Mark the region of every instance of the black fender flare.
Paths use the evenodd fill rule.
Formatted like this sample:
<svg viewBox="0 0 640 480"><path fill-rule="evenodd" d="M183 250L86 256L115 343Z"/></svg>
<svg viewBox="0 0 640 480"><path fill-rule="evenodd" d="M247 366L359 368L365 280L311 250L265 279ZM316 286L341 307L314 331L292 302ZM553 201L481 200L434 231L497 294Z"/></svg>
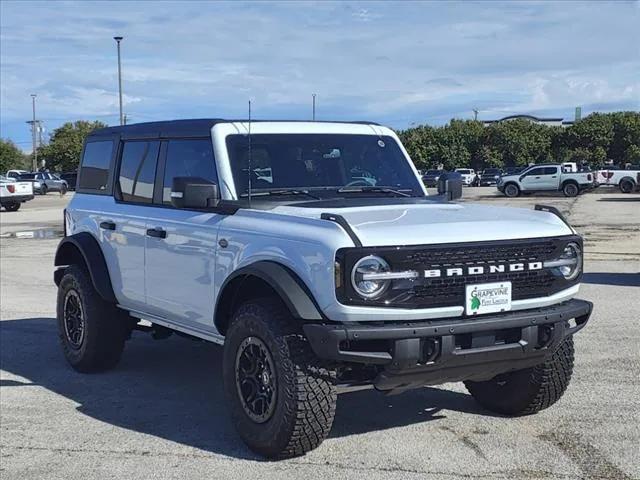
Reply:
<svg viewBox="0 0 640 480"><path fill-rule="evenodd" d="M82 260L86 266L91 278L94 287L100 296L106 301L114 303L117 302L112 286L106 262L100 246L94 236L87 232L82 232L70 236L64 237L58 245L55 256L54 265L57 267L67 266L76 263ZM64 273L64 269L58 268L54 273L54 280L57 286L60 282Z"/></svg>
<svg viewBox="0 0 640 480"><path fill-rule="evenodd" d="M311 293L296 273L282 264L272 261L259 261L234 271L223 283L218 294L215 312L215 318L216 324L226 319L220 318L224 313L225 307L224 303L229 302L233 303L234 299L228 296L236 297L240 289L234 288L235 292L229 292L227 288L232 283L253 277L263 281L271 287L282 300L293 317L299 319L317 321L324 318Z"/></svg>

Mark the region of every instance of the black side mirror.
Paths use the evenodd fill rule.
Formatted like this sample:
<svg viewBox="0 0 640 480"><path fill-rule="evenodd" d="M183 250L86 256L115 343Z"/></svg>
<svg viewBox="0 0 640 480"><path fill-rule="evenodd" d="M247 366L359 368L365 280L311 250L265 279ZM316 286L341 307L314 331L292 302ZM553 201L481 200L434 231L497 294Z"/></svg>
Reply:
<svg viewBox="0 0 640 480"><path fill-rule="evenodd" d="M220 199L220 195L218 185L208 180L198 177L174 177L171 192L171 202L174 207L179 208L204 209L218 206Z"/></svg>
<svg viewBox="0 0 640 480"><path fill-rule="evenodd" d="M437 186L438 194L445 195L448 200L454 200L462 197L463 182L461 174L457 172L447 172L440 175L438 181Z"/></svg>

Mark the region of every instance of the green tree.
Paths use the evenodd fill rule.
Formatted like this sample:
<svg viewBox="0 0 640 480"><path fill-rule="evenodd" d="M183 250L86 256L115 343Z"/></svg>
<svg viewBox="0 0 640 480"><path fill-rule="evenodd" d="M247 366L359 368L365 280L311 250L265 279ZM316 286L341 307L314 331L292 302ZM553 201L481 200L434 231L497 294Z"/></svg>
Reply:
<svg viewBox="0 0 640 480"><path fill-rule="evenodd" d="M0 139L0 174L4 174L11 169L23 169L28 168L29 158L10 140Z"/></svg>
<svg viewBox="0 0 640 480"><path fill-rule="evenodd" d="M45 159L47 168L59 171L68 171L77 169L80 159L83 143L87 135L94 130L108 126L102 122L98 121L91 122L87 121L77 121L75 122L69 122L54 130L48 145L42 146L38 151L41 158Z"/></svg>
<svg viewBox="0 0 640 480"><path fill-rule="evenodd" d="M551 130L548 126L534 123L525 119L516 119L507 121L496 123L485 128L484 144L489 146L502 157L503 166L526 166L532 163L539 163L547 161L551 158Z"/></svg>

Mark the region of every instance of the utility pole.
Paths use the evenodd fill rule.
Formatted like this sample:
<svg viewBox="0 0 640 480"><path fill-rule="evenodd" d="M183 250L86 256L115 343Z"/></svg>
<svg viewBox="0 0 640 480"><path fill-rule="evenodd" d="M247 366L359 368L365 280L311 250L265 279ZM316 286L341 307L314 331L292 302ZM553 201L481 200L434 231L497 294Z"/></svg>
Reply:
<svg viewBox="0 0 640 480"><path fill-rule="evenodd" d="M123 117L123 125L127 125L128 119L127 114L124 114Z"/></svg>
<svg viewBox="0 0 640 480"><path fill-rule="evenodd" d="M474 121L477 121L477 119L479 111L478 109L473 109L474 115Z"/></svg>
<svg viewBox="0 0 640 480"><path fill-rule="evenodd" d="M31 94L32 100L32 124L31 122L32 129L32 138L33 154L32 167L32 171L37 171L37 151L36 130L37 126L36 119L36 94Z"/></svg>
<svg viewBox="0 0 640 480"><path fill-rule="evenodd" d="M316 95L314 92L312 95L312 120L315 121L316 111Z"/></svg>
<svg viewBox="0 0 640 480"><path fill-rule="evenodd" d="M124 38L121 36L115 36L114 39L117 43L118 68L118 74L119 96L119 113L120 125L124 125L123 107L122 92L121 64L121 56L120 43Z"/></svg>

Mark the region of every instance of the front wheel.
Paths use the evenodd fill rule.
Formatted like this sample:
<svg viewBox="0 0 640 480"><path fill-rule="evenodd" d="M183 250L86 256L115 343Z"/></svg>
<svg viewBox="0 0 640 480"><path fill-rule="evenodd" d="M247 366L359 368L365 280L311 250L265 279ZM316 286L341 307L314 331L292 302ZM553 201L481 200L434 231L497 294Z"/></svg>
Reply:
<svg viewBox="0 0 640 480"><path fill-rule="evenodd" d="M491 380L478 382L470 381L465 382L466 388L478 403L488 410L501 414L515 416L533 414L549 407L559 400L569 385L573 370L574 356L574 349L573 338L569 337L563 341L556 351L543 363L534 367L498 375Z"/></svg>
<svg viewBox="0 0 640 480"><path fill-rule="evenodd" d="M41 195L47 195L48 191L48 188L46 184L43 184L40 191Z"/></svg>
<svg viewBox="0 0 640 480"><path fill-rule="evenodd" d="M566 197L574 197L578 195L579 191L579 190L578 186L574 183L568 183L563 186L563 192Z"/></svg>
<svg viewBox="0 0 640 480"><path fill-rule="evenodd" d="M321 365L290 315L278 299L264 298L246 302L236 312L225 339L223 369L225 392L231 411L232 420L243 441L255 452L268 458L288 458L302 455L318 446L327 437L333 422L337 397L334 373Z"/></svg>
<svg viewBox="0 0 640 480"><path fill-rule="evenodd" d="M514 184L507 184L504 189L504 192L506 196L511 198L516 197L518 197L520 193L520 190L518 186Z"/></svg>

